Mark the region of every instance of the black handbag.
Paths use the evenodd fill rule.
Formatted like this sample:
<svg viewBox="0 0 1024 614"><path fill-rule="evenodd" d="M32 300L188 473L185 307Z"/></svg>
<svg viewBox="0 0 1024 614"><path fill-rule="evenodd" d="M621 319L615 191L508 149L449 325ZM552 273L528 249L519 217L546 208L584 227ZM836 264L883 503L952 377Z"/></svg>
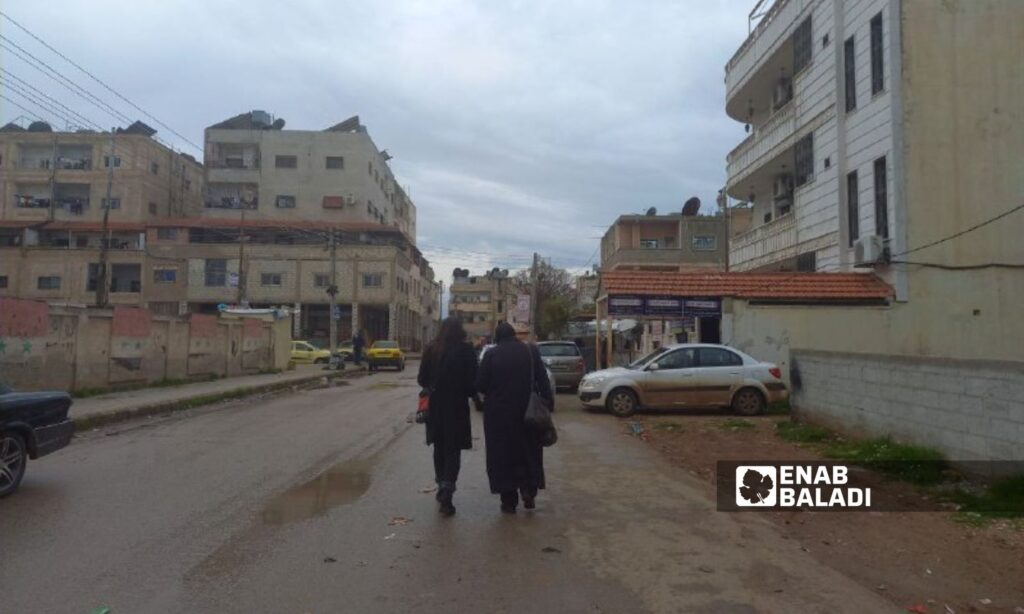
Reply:
<svg viewBox="0 0 1024 614"><path fill-rule="evenodd" d="M540 395L537 391L532 347L527 346L530 358L530 395L524 418L526 425L538 432L542 446L549 447L557 442L557 431L552 419L551 402Z"/></svg>

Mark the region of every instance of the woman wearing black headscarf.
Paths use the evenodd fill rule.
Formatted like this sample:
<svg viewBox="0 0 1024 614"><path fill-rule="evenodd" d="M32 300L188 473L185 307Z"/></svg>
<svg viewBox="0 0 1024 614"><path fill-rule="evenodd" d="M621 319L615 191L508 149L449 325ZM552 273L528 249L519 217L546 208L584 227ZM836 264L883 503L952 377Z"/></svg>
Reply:
<svg viewBox="0 0 1024 614"><path fill-rule="evenodd" d="M477 368L477 360L471 345L466 342L466 334L459 318L450 316L444 320L437 336L426 348L421 361L417 380L420 386L430 390L429 407L426 424L426 444L434 446L433 455L436 482L438 486L437 499L441 504L440 511L448 517L456 513L452 501L461 464L461 450L472 448L469 404L468 399L475 396L475 380Z"/></svg>
<svg viewBox="0 0 1024 614"><path fill-rule="evenodd" d="M553 401L553 395L541 357L536 346L523 343L516 339L515 330L509 323L498 324L495 333L496 346L486 353L477 374L477 390L484 395L484 418L487 470L492 494L501 494L501 511L514 514L521 495L526 509L534 509L537 490L545 488L542 445L538 433L525 424L524 419L531 392L531 379L540 396Z"/></svg>

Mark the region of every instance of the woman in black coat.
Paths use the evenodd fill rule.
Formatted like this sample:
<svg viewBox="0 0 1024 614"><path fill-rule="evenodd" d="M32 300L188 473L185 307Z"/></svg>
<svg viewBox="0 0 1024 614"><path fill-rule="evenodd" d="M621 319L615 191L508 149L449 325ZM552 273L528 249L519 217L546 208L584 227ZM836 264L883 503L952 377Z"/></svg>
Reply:
<svg viewBox="0 0 1024 614"><path fill-rule="evenodd" d="M484 395L484 418L487 470L492 494L501 494L501 511L514 514L521 494L525 508L533 510L538 489L545 488L542 445L537 432L527 427L524 418L531 391L531 366L534 386L542 397L553 401L553 395L539 351L536 346L523 343L516 339L514 328L509 323L500 323L495 330L496 346L485 354L477 375L477 390Z"/></svg>
<svg viewBox="0 0 1024 614"><path fill-rule="evenodd" d="M430 390L429 409L426 424L426 444L434 446L433 454L435 477L438 487L437 499L441 504L440 511L448 517L456 513L452 501L461 464L461 450L472 448L469 404L468 399L476 396L475 385L477 359L471 345L466 342L466 334L459 319L455 317L449 317L444 320L437 336L426 348L421 361L417 380L420 386Z"/></svg>

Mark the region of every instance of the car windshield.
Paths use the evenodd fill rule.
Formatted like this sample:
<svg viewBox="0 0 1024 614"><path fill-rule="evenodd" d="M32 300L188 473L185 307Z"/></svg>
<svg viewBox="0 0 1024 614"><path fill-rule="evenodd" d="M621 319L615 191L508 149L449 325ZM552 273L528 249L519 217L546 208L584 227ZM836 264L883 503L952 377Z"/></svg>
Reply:
<svg viewBox="0 0 1024 614"><path fill-rule="evenodd" d="M384 349L398 349L398 344L394 341L378 341L373 344L373 348Z"/></svg>
<svg viewBox="0 0 1024 614"><path fill-rule="evenodd" d="M663 354L667 351L667 348L659 348L659 349L629 364L627 368L636 370L641 368L652 360Z"/></svg>
<svg viewBox="0 0 1024 614"><path fill-rule="evenodd" d="M548 357L575 357L580 355L579 350L575 344L567 343L562 344L541 344L538 346L541 356Z"/></svg>

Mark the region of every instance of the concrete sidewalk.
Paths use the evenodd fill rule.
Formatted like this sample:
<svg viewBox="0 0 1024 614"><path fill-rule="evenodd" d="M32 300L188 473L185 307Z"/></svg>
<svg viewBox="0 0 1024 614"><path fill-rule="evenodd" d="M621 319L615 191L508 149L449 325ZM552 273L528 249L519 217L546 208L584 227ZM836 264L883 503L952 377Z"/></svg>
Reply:
<svg viewBox="0 0 1024 614"><path fill-rule="evenodd" d="M167 387L144 388L107 394L75 400L69 413L78 430L82 430L138 417L208 404L224 400L273 391L313 382L325 377L343 377L365 372L365 369L347 365L344 371L324 370L323 365L298 365L295 370L271 374L241 376Z"/></svg>

